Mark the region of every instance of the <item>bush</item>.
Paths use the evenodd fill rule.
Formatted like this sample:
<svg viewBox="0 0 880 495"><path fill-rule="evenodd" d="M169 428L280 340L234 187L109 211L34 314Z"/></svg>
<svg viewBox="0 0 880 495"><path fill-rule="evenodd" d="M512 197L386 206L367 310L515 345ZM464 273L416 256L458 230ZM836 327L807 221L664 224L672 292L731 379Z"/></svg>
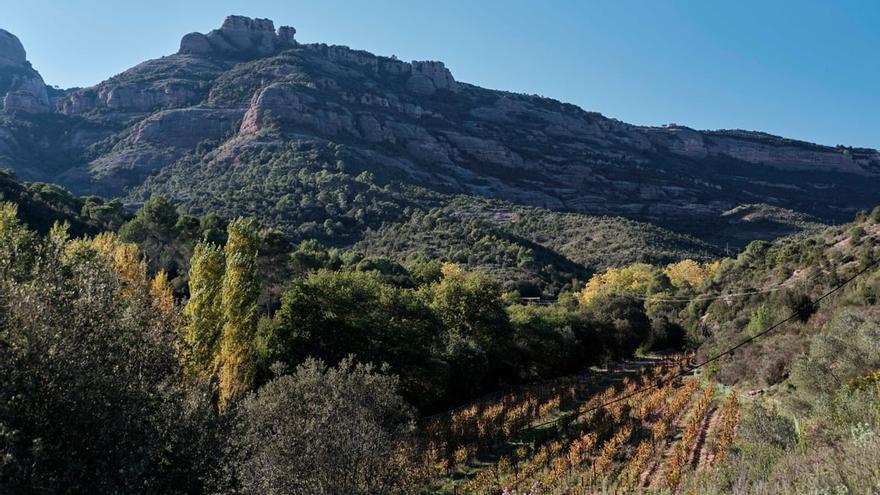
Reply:
<svg viewBox="0 0 880 495"><path fill-rule="evenodd" d="M244 399L239 405L226 459L227 488L239 493L267 495L297 493L383 494L410 493L413 487L407 484L420 481L413 474L413 463L419 456L410 442L414 430L413 411L396 392L398 378L377 372L371 365L356 364L350 359L343 360L337 368L327 368L322 362L310 359L296 369L292 375L284 375L274 379Z"/></svg>

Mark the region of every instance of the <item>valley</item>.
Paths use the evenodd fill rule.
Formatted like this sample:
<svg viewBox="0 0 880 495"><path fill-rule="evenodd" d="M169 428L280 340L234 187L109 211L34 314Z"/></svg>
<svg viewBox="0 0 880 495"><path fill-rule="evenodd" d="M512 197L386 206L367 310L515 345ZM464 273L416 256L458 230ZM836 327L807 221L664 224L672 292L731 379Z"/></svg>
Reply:
<svg viewBox="0 0 880 495"><path fill-rule="evenodd" d="M880 150L839 145L826 146L749 130L634 125L546 97L486 88L458 80L445 62L378 55L346 46L299 42L295 27L233 14L216 29L182 35L177 52L145 61L90 87L62 89L45 82L15 34L0 28L0 493L463 495L880 493L880 310Z"/></svg>

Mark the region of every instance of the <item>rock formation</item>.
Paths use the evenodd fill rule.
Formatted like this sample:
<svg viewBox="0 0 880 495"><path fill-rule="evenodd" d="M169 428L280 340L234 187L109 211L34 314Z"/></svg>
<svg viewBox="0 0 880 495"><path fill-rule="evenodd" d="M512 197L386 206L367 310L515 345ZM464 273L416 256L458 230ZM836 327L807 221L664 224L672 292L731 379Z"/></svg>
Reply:
<svg viewBox="0 0 880 495"><path fill-rule="evenodd" d="M435 61L412 61L411 68L412 75L407 82L407 89L416 94L425 95L429 95L433 94L435 90L440 89L453 91L457 91L457 85L451 73L445 66L443 62Z"/></svg>
<svg viewBox="0 0 880 495"><path fill-rule="evenodd" d="M187 54L246 57L254 56L261 57L270 55L281 49L288 48L296 45L295 36L296 31L293 27L281 26L276 33L273 21L266 19L253 19L242 16L228 16L221 27L206 34L196 32L187 34L182 38L178 53Z"/></svg>
<svg viewBox="0 0 880 495"><path fill-rule="evenodd" d="M50 104L46 86L40 74L32 68L29 62L27 62L25 50L19 39L14 35L0 28L0 101L3 112L10 113L19 111L30 113L38 113L49 112Z"/></svg>
<svg viewBox="0 0 880 495"><path fill-rule="evenodd" d="M19 39L14 35L0 28L0 66L20 66L25 64L26 60L26 53L24 48Z"/></svg>
<svg viewBox="0 0 880 495"><path fill-rule="evenodd" d="M294 27L276 28L271 20L231 16L215 31L185 35L178 53L142 63L93 87L64 92L53 104L39 75L27 64L24 49L15 37L0 31L0 94L5 112L58 111L44 132L30 120L19 128L0 128L0 167L10 166L32 180L65 181L78 192L122 194L165 167L205 166L220 175L256 153L268 155L292 142L332 143L354 156L360 168L379 171L402 182L440 190L489 196L519 203L594 214L624 215L651 221L708 222L738 205L759 202L809 213L825 221L849 220L855 210L874 206L880 186L880 154L876 150L828 147L748 131L699 131L679 126L639 127L548 98L492 90L457 82L444 63L436 61L404 61L338 45L296 43Z"/></svg>

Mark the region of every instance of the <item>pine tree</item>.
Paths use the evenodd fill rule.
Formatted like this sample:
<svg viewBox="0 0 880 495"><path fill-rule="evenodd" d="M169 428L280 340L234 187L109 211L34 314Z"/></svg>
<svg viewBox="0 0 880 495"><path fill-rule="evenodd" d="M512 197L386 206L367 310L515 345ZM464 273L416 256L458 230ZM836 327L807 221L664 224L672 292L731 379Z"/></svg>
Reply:
<svg viewBox="0 0 880 495"><path fill-rule="evenodd" d="M229 224L228 231L228 239L225 249L225 271L223 279L221 296L223 315L223 328L221 337L220 362L220 410L224 411L230 402L250 389L254 380L255 371L254 340L258 321L257 300L259 293L257 265L258 238L255 223L252 218L247 220L239 218Z"/></svg>
<svg viewBox="0 0 880 495"><path fill-rule="evenodd" d="M189 275L189 286L190 298L183 312L186 323L184 337L186 343L185 366L192 374L211 374L217 363L219 342L223 327L223 313L221 303L221 292L225 263L223 251L220 247L212 243L203 242L197 244L193 253Z"/></svg>

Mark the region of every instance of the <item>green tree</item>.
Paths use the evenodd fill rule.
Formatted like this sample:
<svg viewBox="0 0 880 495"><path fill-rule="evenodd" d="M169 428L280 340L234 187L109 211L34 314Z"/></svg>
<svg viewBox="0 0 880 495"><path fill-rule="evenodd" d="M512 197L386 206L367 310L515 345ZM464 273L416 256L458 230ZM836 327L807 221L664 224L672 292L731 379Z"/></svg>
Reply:
<svg viewBox="0 0 880 495"><path fill-rule="evenodd" d="M518 375L516 355L513 351L513 332L502 300L500 288L487 276L480 272L466 272L454 264L443 265L443 279L423 290L429 305L444 326L444 344L441 354L449 367L448 388L452 400L463 400L487 390L500 381L514 381Z"/></svg>
<svg viewBox="0 0 880 495"><path fill-rule="evenodd" d="M766 304L761 304L753 313L746 329L749 336L752 337L765 330L771 323L772 314L768 305Z"/></svg>
<svg viewBox="0 0 880 495"><path fill-rule="evenodd" d="M63 226L55 226L46 237L38 237L13 221L14 208L0 206L0 260L40 259L25 270L0 270L0 460L0 493L182 494L203 492L201 482L209 473L200 469L213 462L204 447L210 443L210 409L202 391L191 390L179 375L177 311L158 311L147 276L132 277L129 268L141 269L141 263L128 264L128 246L104 250L114 239L108 235L99 240L69 240Z"/></svg>
<svg viewBox="0 0 880 495"><path fill-rule="evenodd" d="M224 323L221 337L220 354L220 408L223 412L232 401L251 389L255 379L256 363L255 337L259 317L257 307L257 302L260 290L257 270L258 234L254 220L238 218L228 225L228 239L225 248L225 266L221 296Z"/></svg>
<svg viewBox="0 0 880 495"><path fill-rule="evenodd" d="M322 362L310 359L289 375L280 376L245 398L237 410L235 425L230 440L229 454L225 460L228 486L222 492L268 495L299 493L352 494L390 494L417 493L419 478L415 467L419 454L413 447L412 436L415 430L413 410L396 392L398 378L377 372L371 365L355 365L351 359L343 360L337 368L327 368Z"/></svg>
<svg viewBox="0 0 880 495"><path fill-rule="evenodd" d="M0 253L0 276L20 279L28 274L33 267L36 257L35 247L36 241L36 236L19 222L17 216L18 210L17 205L10 203L0 203L0 243L4 248Z"/></svg>
<svg viewBox="0 0 880 495"><path fill-rule="evenodd" d="M648 340L651 330L651 323L644 310L644 306L641 301L631 296L613 294L597 298L584 312L592 320L599 333L599 339L605 344L608 354L615 359L632 356L636 350Z"/></svg>
<svg viewBox="0 0 880 495"><path fill-rule="evenodd" d="M184 339L187 346L187 352L185 357L187 369L192 373L201 374L211 373L216 365L223 325L222 289L225 266L225 260L223 250L213 243L201 242L195 246L189 273L189 286L190 298L183 312L185 323Z"/></svg>
<svg viewBox="0 0 880 495"><path fill-rule="evenodd" d="M467 272L453 265L446 264L443 268L443 278L430 289L430 305L443 323L448 333L475 340L481 347L490 348L510 336L511 330L501 297L501 291L494 281L481 272Z"/></svg>
<svg viewBox="0 0 880 495"><path fill-rule="evenodd" d="M271 359L295 365L312 356L334 364L352 353L361 361L390 365L391 371L401 376L403 389L408 398L424 401L435 397L434 385L436 373L432 373L429 351L437 325L432 313L414 290L398 288L384 280L380 272L373 270L364 272L353 270L331 271L322 268L302 279L295 279L288 290L283 294L281 307L276 314L267 338Z"/></svg>

